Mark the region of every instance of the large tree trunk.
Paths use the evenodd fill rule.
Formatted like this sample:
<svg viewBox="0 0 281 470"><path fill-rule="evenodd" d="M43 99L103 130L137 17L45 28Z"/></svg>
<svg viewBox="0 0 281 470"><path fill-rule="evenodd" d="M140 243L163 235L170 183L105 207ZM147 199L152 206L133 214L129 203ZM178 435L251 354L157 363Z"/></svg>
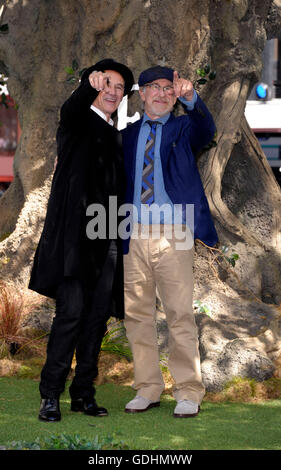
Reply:
<svg viewBox="0 0 281 470"><path fill-rule="evenodd" d="M9 77L9 91L19 106L19 115L22 132L14 163L14 181L0 202L0 233L4 239L0 246L1 277L16 279L27 285L33 255L42 228L56 153L55 138L59 109L73 88L66 81L65 68L77 59L80 70L107 56L124 62L133 69L136 77L143 68L156 64L166 64L175 68L184 76L196 81L196 69L210 62L217 73L217 79L203 86L199 92L213 113L217 127L217 146L200 157L199 166L206 192L219 234L221 244L238 253L240 257L235 268L227 269L222 257L213 258L219 253L196 243L195 282L195 299L212 307L212 317L197 313L200 338L203 377L208 389L215 390L234 375L248 375L261 380L272 375L274 371L273 361L281 351L280 314L281 252L280 225L281 192L262 150L244 118L246 100L253 85L259 78L262 67L262 53L266 39L280 36L281 0L186 0L112 0L102 1L72 0L24 1L9 0L3 21L9 23L9 33L0 37L0 64ZM133 114L141 104L134 96L129 106L129 113ZM160 316L159 327L162 332L164 322Z"/></svg>

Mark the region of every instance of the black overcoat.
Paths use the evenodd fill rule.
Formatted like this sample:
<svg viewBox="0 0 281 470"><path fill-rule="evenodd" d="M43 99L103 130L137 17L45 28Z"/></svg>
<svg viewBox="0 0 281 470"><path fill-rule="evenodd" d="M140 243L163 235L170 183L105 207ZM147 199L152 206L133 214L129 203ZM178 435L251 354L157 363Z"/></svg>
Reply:
<svg viewBox="0 0 281 470"><path fill-rule="evenodd" d="M61 108L60 121L57 133L57 142L58 160L52 183L45 222L39 243L35 255L30 281L29 288L51 298L55 298L58 284L66 277L72 277L81 280L87 288L93 289L101 272L107 253L110 242L109 238L92 240L87 237L86 232L87 223L91 220L86 214L87 207L93 203L102 204L106 209L107 217L109 196L115 196L117 201L117 209L123 203L125 183L121 134L93 111L90 107L97 95L97 91L86 80L76 89ZM118 255L117 266L113 290L111 315L122 319L124 315L123 280L123 261L121 240L117 240L118 248ZM107 234L108 232L108 218L107 219Z"/></svg>

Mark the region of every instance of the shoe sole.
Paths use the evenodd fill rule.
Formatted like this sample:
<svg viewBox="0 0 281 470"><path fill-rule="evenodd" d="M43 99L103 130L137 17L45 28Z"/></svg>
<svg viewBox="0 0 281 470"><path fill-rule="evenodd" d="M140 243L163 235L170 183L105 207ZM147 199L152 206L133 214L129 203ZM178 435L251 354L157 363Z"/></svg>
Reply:
<svg viewBox="0 0 281 470"><path fill-rule="evenodd" d="M61 418L45 418L38 416L38 419L43 422L57 422L61 420Z"/></svg>
<svg viewBox="0 0 281 470"><path fill-rule="evenodd" d="M125 412L130 413L135 413L144 412L150 409L151 408L158 407L160 406L160 402L154 402L156 403L152 403L149 405L144 409L131 409L125 408Z"/></svg>
<svg viewBox="0 0 281 470"><path fill-rule="evenodd" d="M175 414L174 412L173 416L176 418L188 418L195 417L199 414L198 413L192 414Z"/></svg>
<svg viewBox="0 0 281 470"><path fill-rule="evenodd" d="M71 408L71 411L76 412L80 412L85 414L89 416L101 417L108 416L108 413L100 413L95 415L95 414L88 413L84 410L80 409L75 409Z"/></svg>
<svg viewBox="0 0 281 470"><path fill-rule="evenodd" d="M88 416L100 417L104 417L108 416L108 413L104 413L94 414L88 413L85 411L84 410L84 414Z"/></svg>
<svg viewBox="0 0 281 470"><path fill-rule="evenodd" d="M199 405L197 413L191 414L174 413L173 414L174 417L177 418L186 418L195 417L199 414L200 410L200 406Z"/></svg>

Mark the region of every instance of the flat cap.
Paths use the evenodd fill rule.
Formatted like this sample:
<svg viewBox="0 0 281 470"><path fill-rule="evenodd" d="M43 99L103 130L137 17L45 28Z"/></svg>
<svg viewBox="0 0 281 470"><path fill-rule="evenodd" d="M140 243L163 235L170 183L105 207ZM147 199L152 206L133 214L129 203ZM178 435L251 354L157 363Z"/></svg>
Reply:
<svg viewBox="0 0 281 470"><path fill-rule="evenodd" d="M164 78L173 82L173 74L174 70L168 67L160 66L159 65L147 69L145 70L140 74L138 82L139 86L143 86L147 83L149 83L155 80Z"/></svg>

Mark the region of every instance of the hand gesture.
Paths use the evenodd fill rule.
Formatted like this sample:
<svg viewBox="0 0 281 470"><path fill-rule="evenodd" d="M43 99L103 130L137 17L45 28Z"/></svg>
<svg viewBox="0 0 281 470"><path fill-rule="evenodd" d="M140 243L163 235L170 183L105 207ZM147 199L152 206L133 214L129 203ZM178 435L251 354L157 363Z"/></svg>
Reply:
<svg viewBox="0 0 281 470"><path fill-rule="evenodd" d="M173 77L173 81L174 91L177 98L182 97L186 99L187 101L191 101L193 97L193 91L194 91L192 82L188 80L183 78L179 78L178 72L174 70Z"/></svg>
<svg viewBox="0 0 281 470"><path fill-rule="evenodd" d="M101 71L93 71L89 76L89 81L92 87L96 89L98 91L104 90L105 86L107 85L109 81L109 75Z"/></svg>

